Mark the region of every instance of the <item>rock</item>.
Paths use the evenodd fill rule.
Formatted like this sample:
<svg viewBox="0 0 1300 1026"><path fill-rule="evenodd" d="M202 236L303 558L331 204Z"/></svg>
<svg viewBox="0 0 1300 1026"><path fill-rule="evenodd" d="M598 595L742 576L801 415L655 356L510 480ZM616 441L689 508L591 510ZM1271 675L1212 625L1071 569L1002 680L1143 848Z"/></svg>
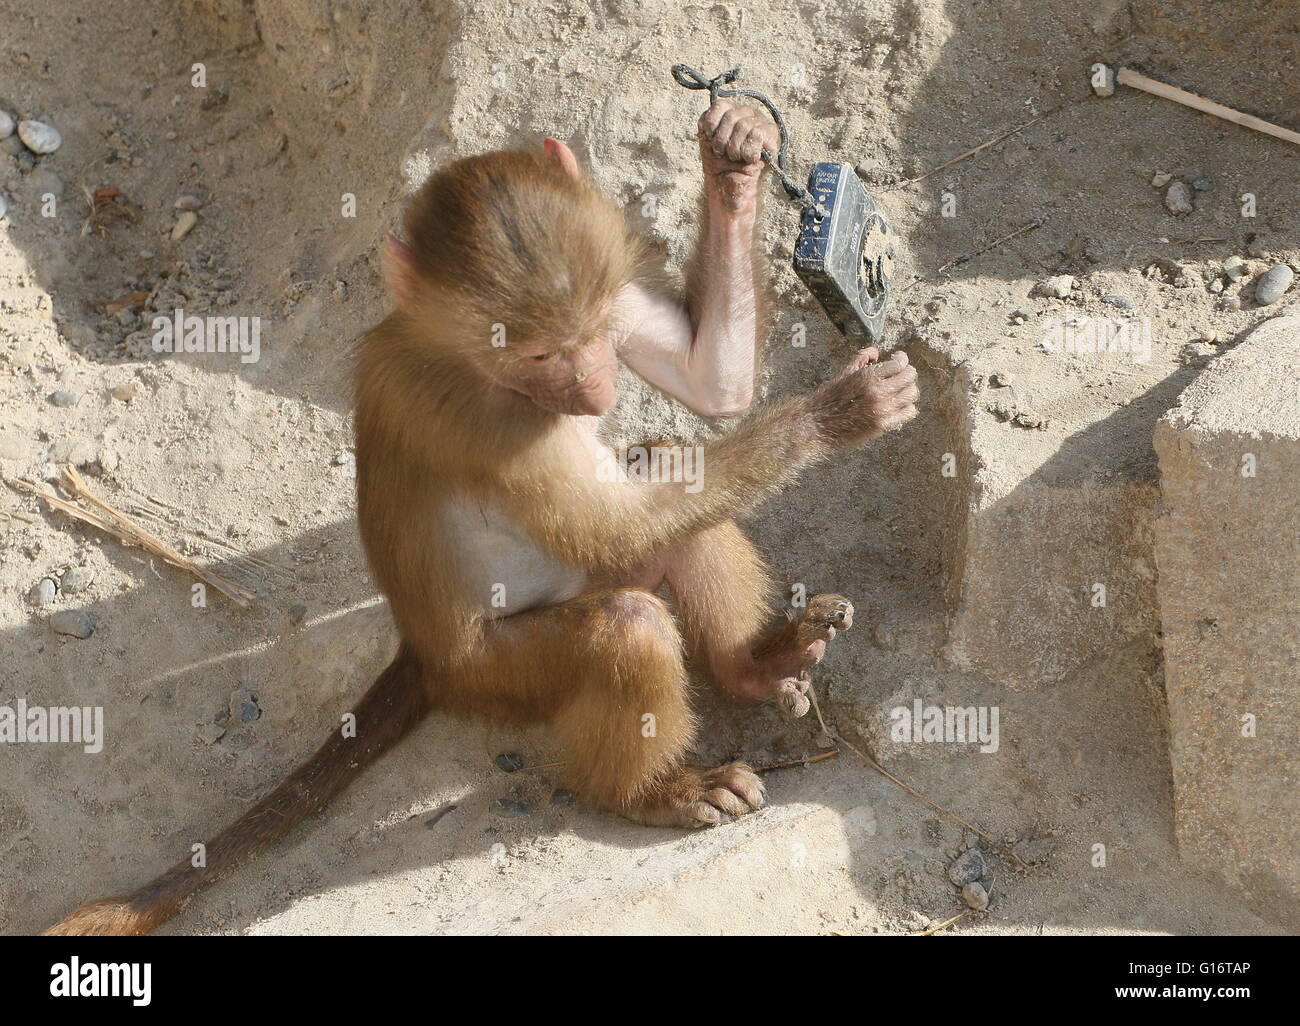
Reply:
<svg viewBox="0 0 1300 1026"><path fill-rule="evenodd" d="M498 768L507 773L512 773L517 772L524 767L524 761L522 757L515 753L502 753L495 757L494 762Z"/></svg>
<svg viewBox="0 0 1300 1026"><path fill-rule="evenodd" d="M68 594L75 594L85 591L93 583L95 576L94 571L87 567L81 566L74 566L65 571L60 580L60 590Z"/></svg>
<svg viewBox="0 0 1300 1026"><path fill-rule="evenodd" d="M1029 407L1016 411L1011 420L1014 425L1025 429L1044 430L1048 427L1049 421L1036 411Z"/></svg>
<svg viewBox="0 0 1300 1026"><path fill-rule="evenodd" d="M971 882L962 887L962 897L967 906L973 910L980 911L987 910L989 903L989 895L984 886L979 882Z"/></svg>
<svg viewBox="0 0 1300 1026"><path fill-rule="evenodd" d="M1115 294L1109 294L1103 297L1103 302L1121 309L1132 309L1134 304L1126 297Z"/></svg>
<svg viewBox="0 0 1300 1026"><path fill-rule="evenodd" d="M1261 258L1267 256L1268 252L1268 245L1265 239L1261 236L1257 234L1251 236L1247 242L1247 254L1252 257Z"/></svg>
<svg viewBox="0 0 1300 1026"><path fill-rule="evenodd" d="M54 127L43 122L32 120L23 120L18 123L17 130L18 136L28 149L37 154L47 154L55 152L60 146L62 141L60 134Z"/></svg>
<svg viewBox="0 0 1300 1026"><path fill-rule="evenodd" d="M32 606L41 607L52 605L55 601L57 593L57 587L54 580L48 577L43 579L30 589L27 596L28 601Z"/></svg>
<svg viewBox="0 0 1300 1026"><path fill-rule="evenodd" d="M1294 281L1294 272L1287 264L1279 264L1271 268L1257 279L1255 289L1255 299L1261 305L1270 305L1278 300L1287 290Z"/></svg>
<svg viewBox="0 0 1300 1026"><path fill-rule="evenodd" d="M227 732L225 727L213 723L209 723L200 727L198 733L199 738L205 743L210 745L215 743L223 738Z"/></svg>
<svg viewBox="0 0 1300 1026"><path fill-rule="evenodd" d="M979 880L985 875L987 868L983 853L977 848L971 848L964 852L951 863L947 871L950 881L955 885L960 887Z"/></svg>
<svg viewBox="0 0 1300 1026"><path fill-rule="evenodd" d="M180 211L196 211L202 208L205 202L201 196L194 194L185 194L178 197L173 204L173 209Z"/></svg>
<svg viewBox="0 0 1300 1026"><path fill-rule="evenodd" d="M1248 268L1247 262L1239 256L1234 255L1229 257L1223 262L1222 267L1224 273L1231 281L1236 282L1241 280L1247 272Z"/></svg>
<svg viewBox="0 0 1300 1026"><path fill-rule="evenodd" d="M176 222L171 232L170 236L172 241L180 241L191 231L196 224L198 219L196 213L191 210L186 210L181 213Z"/></svg>
<svg viewBox="0 0 1300 1026"><path fill-rule="evenodd" d="M228 704L229 713L231 720L246 724L254 722L260 717L261 713L256 696L246 688L239 688L231 693Z"/></svg>
<svg viewBox="0 0 1300 1026"><path fill-rule="evenodd" d="M112 386L110 390L110 394L113 398L123 402L131 402L139 393L139 383L133 381Z"/></svg>
<svg viewBox="0 0 1300 1026"><path fill-rule="evenodd" d="M495 815L505 818L519 818L529 815L531 808L528 804L511 798L501 798L493 801L490 805L490 811Z"/></svg>
<svg viewBox="0 0 1300 1026"><path fill-rule="evenodd" d="M1162 189L1166 187L1172 179L1172 175L1167 173L1159 172L1154 175L1150 184L1155 188Z"/></svg>
<svg viewBox="0 0 1300 1026"><path fill-rule="evenodd" d="M1165 195L1165 205L1172 214L1179 216L1189 214L1194 210L1192 189L1185 182L1177 181L1170 185Z"/></svg>
<svg viewBox="0 0 1300 1026"><path fill-rule="evenodd" d="M1292 776L1300 717L1295 698L1295 670L1300 664L1300 637L1295 630L1295 581L1300 578L1300 551L1287 541L1300 514L1300 424L1296 406L1295 354L1300 351L1300 316L1280 316L1265 320L1193 378L1153 429L1152 442L1159 461L1159 514L1152 525L1172 769L1175 829L1179 855L1187 864L1217 870L1231 887L1253 888L1273 908L1284 908L1300 890L1300 868L1295 841L1300 834L1300 812ZM1223 716L1224 729L1213 728L1216 716Z"/></svg>
<svg viewBox="0 0 1300 1026"><path fill-rule="evenodd" d="M78 397L75 393L64 390L54 391L49 397L49 402L56 407L71 407L76 405L78 401Z"/></svg>
<svg viewBox="0 0 1300 1026"><path fill-rule="evenodd" d="M94 630L94 624L89 614L81 610L66 609L57 611L50 616L49 621L50 626L56 633L81 639L89 638Z"/></svg>
<svg viewBox="0 0 1300 1026"><path fill-rule="evenodd" d="M1223 280L1216 278L1208 284L1207 288L1211 293L1220 294L1224 288Z"/></svg>
<svg viewBox="0 0 1300 1026"><path fill-rule="evenodd" d="M13 116L0 109L0 138L7 138L13 135L16 123Z"/></svg>
<svg viewBox="0 0 1300 1026"><path fill-rule="evenodd" d="M12 156L17 157L20 153L27 152L21 141L16 134L0 139L0 151Z"/></svg>
<svg viewBox="0 0 1300 1026"><path fill-rule="evenodd" d="M1222 296L1221 305L1226 310L1240 310L1242 305L1239 297L1234 295Z"/></svg>
<svg viewBox="0 0 1300 1026"><path fill-rule="evenodd" d="M1058 275L1045 280L1039 283L1036 290L1039 294L1063 299L1068 297L1075 285L1075 279L1070 275Z"/></svg>
<svg viewBox="0 0 1300 1026"><path fill-rule="evenodd" d="M1211 183L1207 178L1200 176L1195 179L1192 183L1193 190L1198 191L1207 191L1211 189Z"/></svg>
<svg viewBox="0 0 1300 1026"><path fill-rule="evenodd" d="M1007 372L993 372L988 379L991 386L1001 388L1010 386L1013 381L1013 376Z"/></svg>

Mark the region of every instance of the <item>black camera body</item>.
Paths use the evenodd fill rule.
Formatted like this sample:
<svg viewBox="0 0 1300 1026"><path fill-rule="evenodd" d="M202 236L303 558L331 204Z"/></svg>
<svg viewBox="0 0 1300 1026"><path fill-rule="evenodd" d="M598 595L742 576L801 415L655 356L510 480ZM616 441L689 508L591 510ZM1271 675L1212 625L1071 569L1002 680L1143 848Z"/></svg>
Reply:
<svg viewBox="0 0 1300 1026"><path fill-rule="evenodd" d="M884 216L851 166L830 162L817 162L808 181L808 191L822 210L821 217L813 207L803 209L800 232L794 248L794 268L842 334L865 343L879 344L882 340L894 258L893 234Z"/></svg>

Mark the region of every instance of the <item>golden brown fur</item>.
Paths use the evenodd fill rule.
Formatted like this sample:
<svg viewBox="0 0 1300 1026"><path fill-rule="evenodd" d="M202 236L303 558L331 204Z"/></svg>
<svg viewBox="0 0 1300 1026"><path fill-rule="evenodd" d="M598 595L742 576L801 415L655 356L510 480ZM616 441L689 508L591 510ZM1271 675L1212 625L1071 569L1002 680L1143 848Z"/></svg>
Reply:
<svg viewBox="0 0 1300 1026"><path fill-rule="evenodd" d="M567 748L569 784L593 803L650 824L685 826L714 823L762 805L762 783L741 763L705 770L682 765L697 728L688 693L684 647L716 684L739 696L775 699L797 714L806 708L801 674L851 616L849 604L835 596L818 600L800 620L764 641L770 583L762 559L733 521L791 482L806 466L904 422L915 391L905 360L885 371L868 352L812 395L765 407L705 448L707 486L694 495L673 484L601 484L592 472L590 436L582 416L607 404L617 357L605 331L619 292L644 273L645 253L616 208L590 184L535 153L501 152L461 160L435 174L412 201L406 220L409 251L397 246L399 310L365 336L356 363L356 423L358 522L376 583L387 597L403 641L399 653L357 706L357 737L332 736L304 766L208 845L205 869L184 862L133 894L85 905L49 931L68 935L146 932L176 913L191 895L323 805L432 709L517 724L549 721ZM589 587L569 599L495 619L485 613L488 582L474 579L442 512L451 498L508 511L547 556L586 573ZM735 273L753 275L755 296L767 295L766 276L756 261ZM675 593L677 618L654 592L662 582ZM702 252L693 273L697 279L714 254ZM507 345L493 346L494 327L504 326ZM733 182L726 202L736 207L740 186Z"/></svg>

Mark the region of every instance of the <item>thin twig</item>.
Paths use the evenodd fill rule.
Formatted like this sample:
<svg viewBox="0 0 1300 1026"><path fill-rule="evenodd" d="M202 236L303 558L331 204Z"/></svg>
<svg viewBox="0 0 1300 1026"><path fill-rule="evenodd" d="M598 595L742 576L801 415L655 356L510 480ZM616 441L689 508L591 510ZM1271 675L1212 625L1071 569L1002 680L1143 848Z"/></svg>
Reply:
<svg viewBox="0 0 1300 1026"><path fill-rule="evenodd" d="M969 913L972 909L966 909L942 923L923 931L911 935L916 936L930 936L950 926L962 918Z"/></svg>
<svg viewBox="0 0 1300 1026"><path fill-rule="evenodd" d="M1028 223L1000 237L974 253L956 258L944 264L935 272L936 276L940 275L951 268L970 261L1015 238L1030 231L1038 229L1046 223L1046 218L1042 217ZM918 277L903 288L907 291L924 279Z"/></svg>
<svg viewBox="0 0 1300 1026"><path fill-rule="evenodd" d="M811 757L757 767L752 770L756 773L763 773L779 769L810 765L840 754L840 749L836 748Z"/></svg>
<svg viewBox="0 0 1300 1026"><path fill-rule="evenodd" d="M525 765L515 772L533 771L560 767L567 764L567 760L562 760L554 762L534 765Z"/></svg>
<svg viewBox="0 0 1300 1026"><path fill-rule="evenodd" d="M1050 110L1015 128L1001 134L916 177L899 183L897 187L901 187L917 183L946 168L950 167L1027 128L1062 109L1058 107Z"/></svg>
<svg viewBox="0 0 1300 1026"><path fill-rule="evenodd" d="M954 813L932 801L886 770L871 757L830 729L825 722L814 690L810 685L808 692L813 708L823 731L829 736L856 754L878 773L921 801L987 841L993 846L1003 851L1023 867L1028 868L1027 864L1006 846L984 831L974 826Z"/></svg>

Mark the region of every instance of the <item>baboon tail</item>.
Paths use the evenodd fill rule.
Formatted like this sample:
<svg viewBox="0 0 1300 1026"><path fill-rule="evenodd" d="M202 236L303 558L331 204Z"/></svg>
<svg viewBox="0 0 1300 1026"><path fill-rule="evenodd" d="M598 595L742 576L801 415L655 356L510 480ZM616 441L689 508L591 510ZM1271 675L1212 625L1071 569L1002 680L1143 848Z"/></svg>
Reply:
<svg viewBox="0 0 1300 1026"><path fill-rule="evenodd" d="M382 672L354 710L356 733L336 731L319 750L271 793L206 845L206 866L199 868L184 860L146 886L127 895L99 900L81 907L44 932L50 936L138 935L147 933L179 912L194 893L213 881L323 807L352 782L362 770L395 745L429 710L430 700L419 661L403 647L391 664Z"/></svg>

